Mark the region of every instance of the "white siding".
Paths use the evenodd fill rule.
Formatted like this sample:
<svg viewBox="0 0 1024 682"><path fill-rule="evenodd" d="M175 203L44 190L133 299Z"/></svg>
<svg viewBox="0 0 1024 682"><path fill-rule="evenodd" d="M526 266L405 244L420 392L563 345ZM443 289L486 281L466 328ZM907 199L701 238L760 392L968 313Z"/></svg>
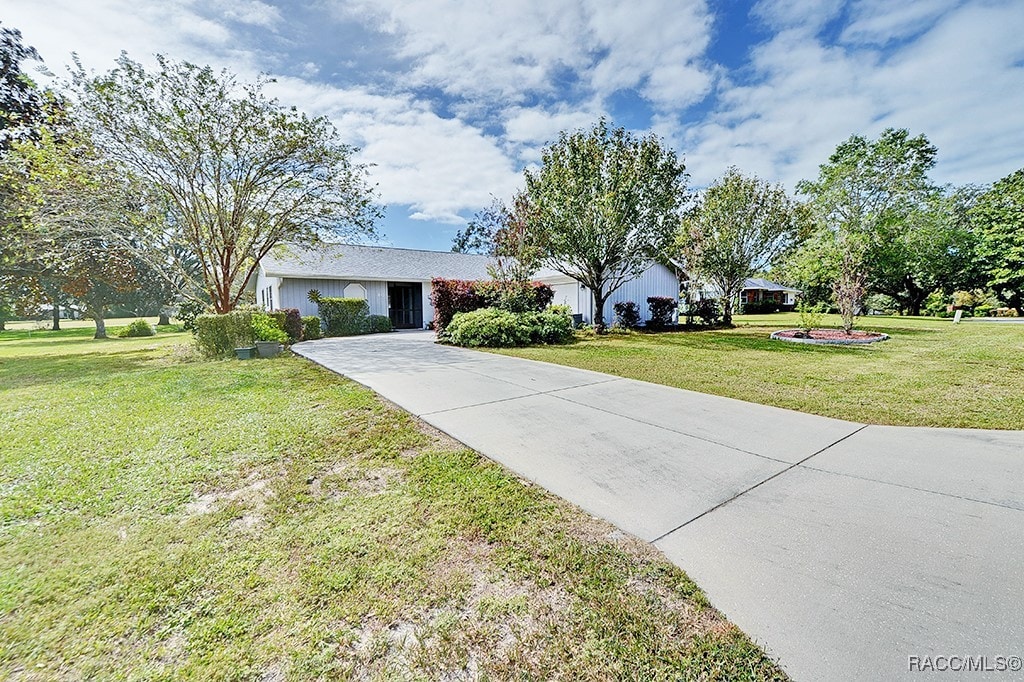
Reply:
<svg viewBox="0 0 1024 682"><path fill-rule="evenodd" d="M645 322L651 317L647 302L648 297L660 296L678 299L680 289L677 276L668 268L659 264L654 264L638 278L628 282L611 294L605 304L604 317L606 323L611 324L614 320L614 304L618 302L631 301L637 305L641 316L641 320Z"/></svg>
<svg viewBox="0 0 1024 682"><path fill-rule="evenodd" d="M275 301L278 308L298 308L303 316L319 314L317 305L308 300L308 292L312 289L317 289L323 297L344 297L344 288L353 283L360 283L366 290L366 297L371 314L388 315L387 283L379 281L363 281L355 282L349 280L284 278L279 288L279 302Z"/></svg>
<svg viewBox="0 0 1024 682"><path fill-rule="evenodd" d="M646 322L650 316L647 301L647 297L658 296L678 298L680 288L676 273L661 264L653 264L642 276L626 283L610 295L605 304L604 315L605 323L610 325L614 320L614 304L623 301L633 301L638 307L642 321ZM570 305L574 313L582 314L586 323L593 323L593 299L591 291L574 281L566 283L564 277L540 279L553 287L555 293L553 304Z"/></svg>

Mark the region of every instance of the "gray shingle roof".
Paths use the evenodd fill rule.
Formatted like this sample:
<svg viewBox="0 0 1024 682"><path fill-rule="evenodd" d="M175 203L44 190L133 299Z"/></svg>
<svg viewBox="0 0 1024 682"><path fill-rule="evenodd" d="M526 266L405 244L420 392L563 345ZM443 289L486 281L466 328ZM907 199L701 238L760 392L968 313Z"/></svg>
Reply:
<svg viewBox="0 0 1024 682"><path fill-rule="evenodd" d="M301 278L408 281L425 281L437 277L456 279L488 279L487 266L490 258L482 255L407 249L389 247L340 244L324 244L309 248L290 245L279 247L263 258L262 266L268 276Z"/></svg>
<svg viewBox="0 0 1024 682"><path fill-rule="evenodd" d="M743 289L758 289L772 291L788 291L799 292L800 290L778 284L770 280L759 278L749 278L744 281Z"/></svg>

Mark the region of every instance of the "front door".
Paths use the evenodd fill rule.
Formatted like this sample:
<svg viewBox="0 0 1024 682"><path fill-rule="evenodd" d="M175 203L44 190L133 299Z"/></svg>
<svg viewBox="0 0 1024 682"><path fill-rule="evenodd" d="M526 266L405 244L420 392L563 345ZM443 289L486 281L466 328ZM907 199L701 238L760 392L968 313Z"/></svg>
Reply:
<svg viewBox="0 0 1024 682"><path fill-rule="evenodd" d="M398 283L388 282L389 315L393 327L397 329L423 329L422 288L422 283Z"/></svg>

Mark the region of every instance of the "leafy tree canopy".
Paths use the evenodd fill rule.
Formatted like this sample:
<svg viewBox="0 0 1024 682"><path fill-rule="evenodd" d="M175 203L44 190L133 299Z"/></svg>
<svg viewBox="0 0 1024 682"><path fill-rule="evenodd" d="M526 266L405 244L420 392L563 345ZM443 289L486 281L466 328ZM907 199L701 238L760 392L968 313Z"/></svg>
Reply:
<svg viewBox="0 0 1024 682"><path fill-rule="evenodd" d="M977 202L969 211L971 219L979 233L979 254L988 285L997 290L1010 305L1023 312L1024 298L1024 169L1020 169L994 183L990 189L979 196Z"/></svg>
<svg viewBox="0 0 1024 682"><path fill-rule="evenodd" d="M323 236L354 237L374 234L374 222L381 214L367 180L367 167L354 161L355 149L341 142L335 129L325 117L310 117L263 94L268 78L241 84L232 73L157 56L158 67L152 73L123 53L112 72L96 76L87 75L80 64L74 77L84 121L103 152L149 184L158 195L176 236L187 245L197 260L206 290L217 312L229 312L238 303L261 258L282 242L310 243Z"/></svg>
<svg viewBox="0 0 1024 682"><path fill-rule="evenodd" d="M608 296L626 282L641 275L656 259L663 258L674 238L685 193L687 176L683 162L654 135L638 138L620 127L612 128L604 118L590 129L561 134L559 140L544 150L540 169L525 172L526 188L523 198L530 208L525 212L532 241L542 248L546 265L578 281L592 291L594 303L594 325L604 331L604 305Z"/></svg>

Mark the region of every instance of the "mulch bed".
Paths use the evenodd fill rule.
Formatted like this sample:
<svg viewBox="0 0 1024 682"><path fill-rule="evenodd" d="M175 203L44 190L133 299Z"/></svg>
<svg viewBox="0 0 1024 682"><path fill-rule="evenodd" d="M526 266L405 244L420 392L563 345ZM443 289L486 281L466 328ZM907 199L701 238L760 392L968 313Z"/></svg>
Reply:
<svg viewBox="0 0 1024 682"><path fill-rule="evenodd" d="M833 345L858 345L883 341L889 338L887 334L857 330L853 330L848 334L842 330L836 329L812 329L808 337L802 330L796 329L776 331L771 335L772 339L802 343Z"/></svg>

